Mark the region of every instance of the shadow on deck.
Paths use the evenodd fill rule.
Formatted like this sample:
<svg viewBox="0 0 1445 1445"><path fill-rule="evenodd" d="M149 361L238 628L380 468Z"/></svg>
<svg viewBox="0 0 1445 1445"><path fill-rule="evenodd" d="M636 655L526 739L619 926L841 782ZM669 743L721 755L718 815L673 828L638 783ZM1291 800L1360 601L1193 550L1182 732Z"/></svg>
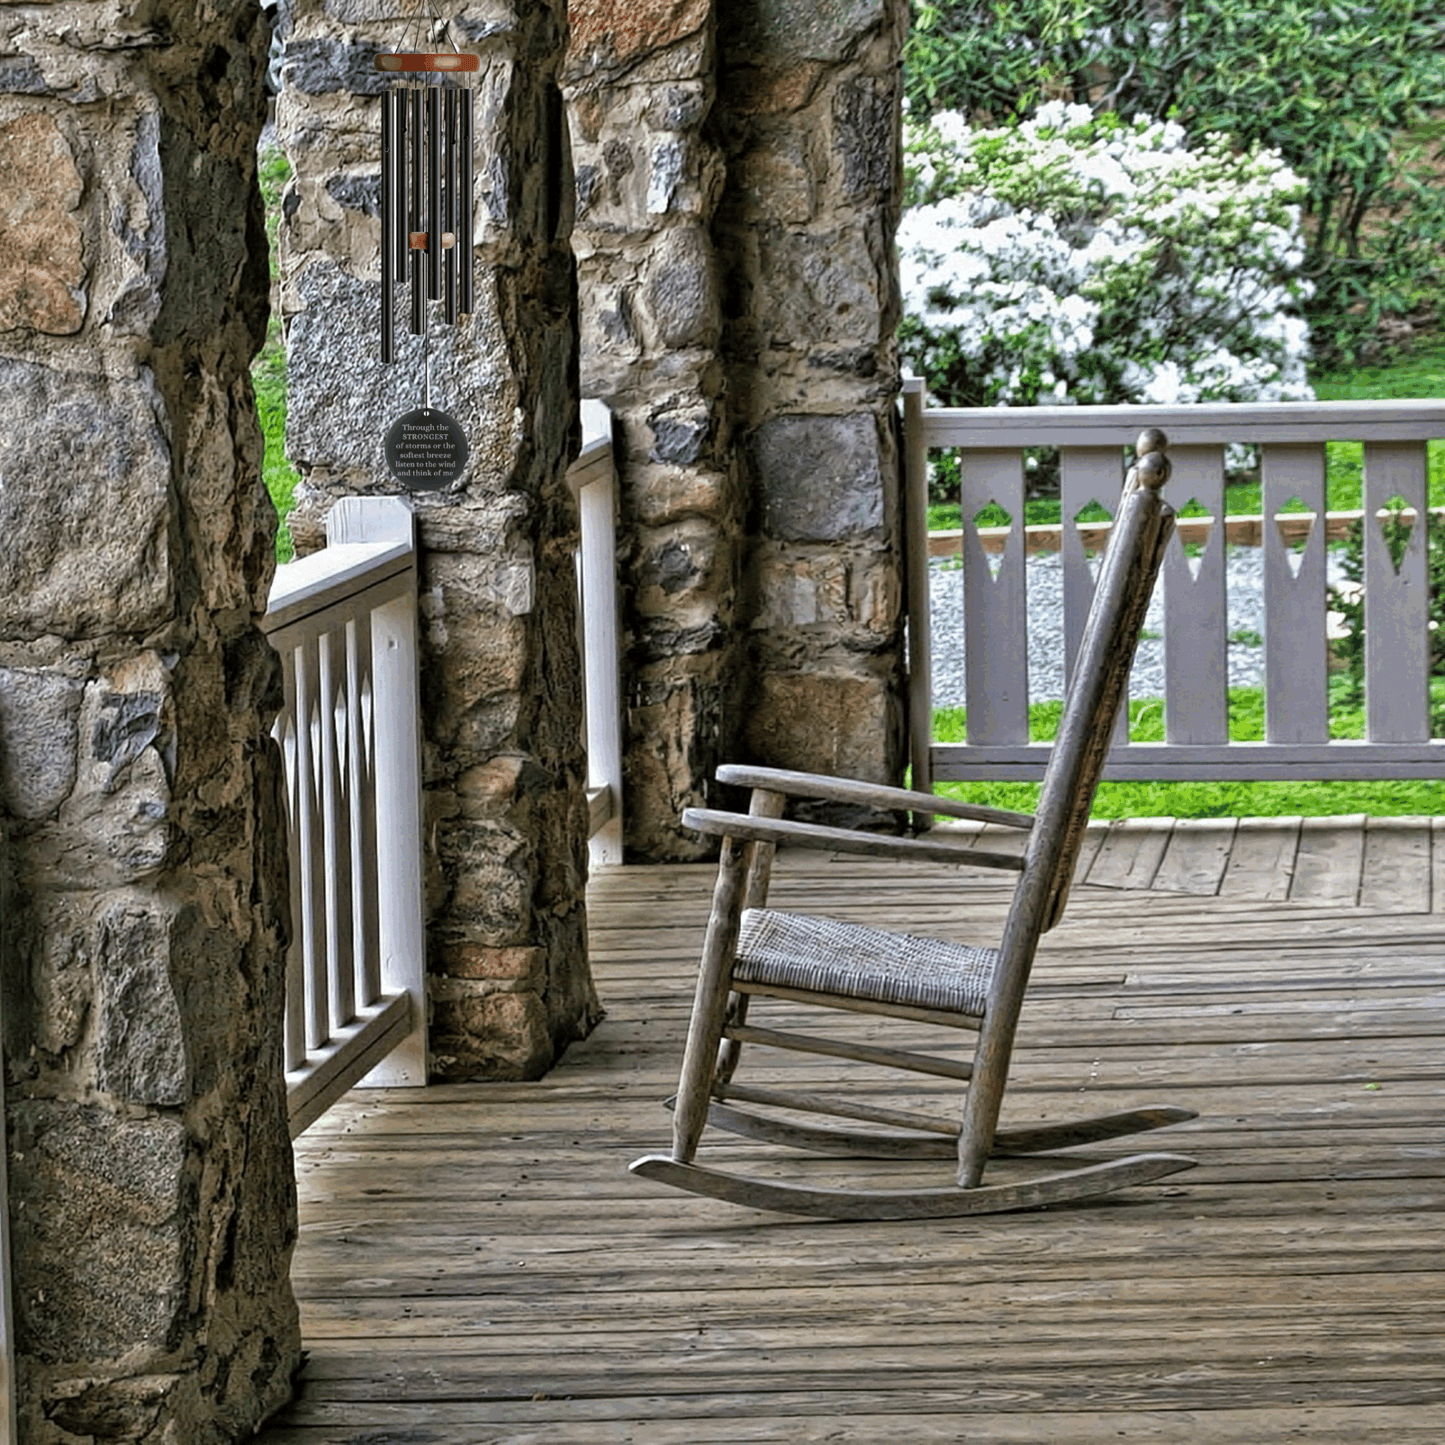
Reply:
<svg viewBox="0 0 1445 1445"><path fill-rule="evenodd" d="M1295 826L1293 847L1265 838L1282 825L1103 830L1064 924L1046 939L1022 1023L1006 1123L1159 1101L1196 1107L1202 1117L1156 1138L1201 1160L1197 1170L1108 1198L1042 1212L918 1224L825 1224L748 1211L654 1188L626 1175L627 1161L668 1141L663 1099L675 1082L712 869L619 868L596 878L591 899L594 966L609 1017L542 1083L354 1093L296 1142L303 1228L294 1271L310 1357L295 1405L258 1438L266 1445L611 1445L742 1445L746 1442L1163 1442L1438 1441L1445 1371L1445 836L1429 824ZM778 865L772 900L929 932L1003 910L997 874L788 856ZM759 1173L779 1156L762 1145L703 1141ZM1106 887L1109 834L1136 859L1125 888Z"/></svg>

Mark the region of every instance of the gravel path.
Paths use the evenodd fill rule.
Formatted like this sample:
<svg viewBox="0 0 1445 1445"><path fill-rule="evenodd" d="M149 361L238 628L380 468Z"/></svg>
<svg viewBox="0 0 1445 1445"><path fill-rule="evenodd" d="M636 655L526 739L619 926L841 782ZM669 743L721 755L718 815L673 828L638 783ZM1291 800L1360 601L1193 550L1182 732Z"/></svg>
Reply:
<svg viewBox="0 0 1445 1445"><path fill-rule="evenodd" d="M1029 677L1031 701L1055 700L1063 694L1062 564L1058 553L1046 553L1027 559L1029 612ZM964 640L961 568L955 563L935 560L930 569L934 706L951 706L964 704ZM1226 556L1229 635L1262 635L1264 626L1262 553L1260 548L1233 546ZM1161 696L1163 691L1163 642L1146 636L1140 642L1129 690L1134 697ZM1229 681L1231 686L1257 686L1262 681L1263 646L1246 642L1229 643ZM1163 633L1162 591L1158 589L1145 624L1145 633Z"/></svg>

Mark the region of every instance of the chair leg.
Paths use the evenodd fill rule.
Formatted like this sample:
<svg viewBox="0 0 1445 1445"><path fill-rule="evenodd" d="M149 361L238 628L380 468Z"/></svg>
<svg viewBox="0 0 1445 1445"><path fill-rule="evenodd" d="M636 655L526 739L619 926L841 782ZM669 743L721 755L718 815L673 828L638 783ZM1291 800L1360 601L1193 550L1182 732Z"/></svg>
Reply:
<svg viewBox="0 0 1445 1445"><path fill-rule="evenodd" d="M973 1061L973 1073L965 1096L963 1117L958 1143L958 1163L957 1182L962 1189L974 1189L980 1186L985 1167L993 1151L999 1117L1007 1082L1015 1029L1012 1015L1006 1010L993 1012L997 1000L990 1000L990 1014L985 1017Z"/></svg>
<svg viewBox="0 0 1445 1445"><path fill-rule="evenodd" d="M715 1081L720 1084L729 1082L739 1066L743 1045L740 1040L725 1037L720 1044L715 1077ZM725 1027L739 1027L746 1022L750 998L749 994L733 991L729 995L725 1012Z"/></svg>
<svg viewBox="0 0 1445 1445"><path fill-rule="evenodd" d="M751 846L743 841L724 838L712 909L707 929L673 1118L673 1159L689 1163L695 1155L706 1121L730 992L732 965L737 945Z"/></svg>

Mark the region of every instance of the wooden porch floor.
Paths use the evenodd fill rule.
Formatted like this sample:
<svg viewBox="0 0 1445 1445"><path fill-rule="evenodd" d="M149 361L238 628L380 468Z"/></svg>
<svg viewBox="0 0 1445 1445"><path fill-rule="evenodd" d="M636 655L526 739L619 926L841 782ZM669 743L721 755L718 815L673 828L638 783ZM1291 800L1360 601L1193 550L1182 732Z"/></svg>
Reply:
<svg viewBox="0 0 1445 1445"><path fill-rule="evenodd" d="M1188 1104L1202 1117L1156 1138L1201 1160L1196 1170L1099 1201L1040 1212L926 1223L856 1225L789 1220L657 1189L625 1174L630 1158L662 1147L712 870L698 867L613 869L593 883L594 964L608 1019L542 1083L354 1093L297 1141L302 1228L294 1269L309 1356L295 1404L259 1437L265 1445L737 1445L761 1441L897 1445L1035 1442L1431 1442L1441 1440L1445 1360L1445 832L1427 822L1102 828L1065 923L1047 938L1025 1014L1006 1119L1054 1118L1147 1102ZM930 932L1000 912L999 876L792 855L779 863L774 900ZM779 1160L765 1145L704 1140L704 1149L760 1173Z"/></svg>

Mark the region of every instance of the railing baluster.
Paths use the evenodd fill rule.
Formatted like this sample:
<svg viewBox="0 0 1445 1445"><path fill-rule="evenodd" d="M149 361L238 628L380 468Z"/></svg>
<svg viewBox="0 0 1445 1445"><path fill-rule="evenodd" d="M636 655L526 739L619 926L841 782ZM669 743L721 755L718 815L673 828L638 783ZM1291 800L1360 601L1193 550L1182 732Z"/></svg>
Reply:
<svg viewBox="0 0 1445 1445"><path fill-rule="evenodd" d="M324 828L326 942L331 1034L337 1034L355 1018L353 975L350 810L347 798L345 625L327 630L320 641L321 746L320 750Z"/></svg>
<svg viewBox="0 0 1445 1445"><path fill-rule="evenodd" d="M1262 558L1264 567L1266 740L1272 743L1317 743L1328 741L1328 648L1326 630L1326 535L1325 452L1322 443L1271 444L1262 447ZM1283 506L1296 497L1315 515L1304 548L1297 554L1283 539L1278 522Z"/></svg>
<svg viewBox="0 0 1445 1445"><path fill-rule="evenodd" d="M1060 491L1062 516L1060 542L1064 579L1064 636L1066 680L1073 677L1074 664L1095 587L1095 573L1085 549L1077 517L1091 502L1097 502L1114 517L1124 477L1123 453L1121 448L1089 448L1067 447L1060 450ZM1128 707L1122 708L1114 737L1115 745L1128 740Z"/></svg>
<svg viewBox="0 0 1445 1445"><path fill-rule="evenodd" d="M382 994L378 921L376 791L376 765L373 718L372 634L370 613L363 611L346 627L349 708L347 714L353 896L353 970L357 1004L363 1008L375 1002Z"/></svg>
<svg viewBox="0 0 1445 1445"><path fill-rule="evenodd" d="M1430 738L1428 634L1428 595L1426 560L1426 449L1422 443L1375 443L1366 443L1364 451L1364 552L1366 719L1367 738L1377 742L1417 742ZM1415 514L1398 571L1394 565L1379 512L1398 496Z"/></svg>
<svg viewBox="0 0 1445 1445"><path fill-rule="evenodd" d="M319 637L303 638L295 650L296 674L298 765L297 849L302 875L300 892L302 967L305 994L306 1046L308 1052L322 1047L330 1037L330 1026L325 897L325 831L321 784L320 749L321 745Z"/></svg>
<svg viewBox="0 0 1445 1445"><path fill-rule="evenodd" d="M1169 453L1173 468L1167 494L1178 510L1194 499L1214 518L1214 525L1199 559L1189 558L1177 534L1170 542L1163 569L1165 628L1165 713L1167 741L1172 744L1219 744L1228 740L1227 687L1227 626L1222 446L1171 446Z"/></svg>
<svg viewBox="0 0 1445 1445"><path fill-rule="evenodd" d="M968 741L979 746L1028 741L1027 631L1023 455L1017 450L967 450L961 454L964 607L969 629L965 663L965 687ZM1011 525L995 575L973 518L992 501L1010 514Z"/></svg>
<svg viewBox="0 0 1445 1445"><path fill-rule="evenodd" d="M301 902L303 894L303 851L299 843L299 823L301 812L297 717L296 657L294 649L282 654L284 701L273 732L282 754L288 841L289 897L291 901L291 936L287 952L284 1045L284 1067L289 1073L304 1064L306 1052L305 1007L305 932Z"/></svg>

